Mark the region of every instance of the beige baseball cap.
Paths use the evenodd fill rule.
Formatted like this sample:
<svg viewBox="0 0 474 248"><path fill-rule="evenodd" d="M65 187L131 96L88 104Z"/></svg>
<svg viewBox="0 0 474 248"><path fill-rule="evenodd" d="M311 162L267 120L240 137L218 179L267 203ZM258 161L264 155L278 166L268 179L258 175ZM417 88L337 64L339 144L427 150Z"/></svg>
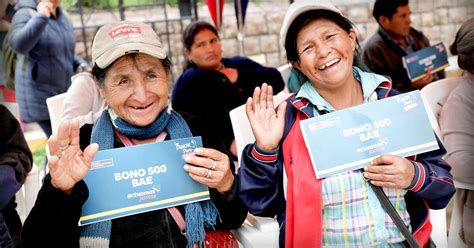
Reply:
<svg viewBox="0 0 474 248"><path fill-rule="evenodd" d="M114 23L106 24L99 29L95 36L92 47L92 63L103 69L110 65L116 60L124 55L131 53L142 53L161 59L166 58L166 53L157 35L150 25L141 22L122 21Z"/></svg>
<svg viewBox="0 0 474 248"><path fill-rule="evenodd" d="M342 16L343 16L342 12L334 6L331 2L323 0L297 0L291 4L288 9L285 15L284 20L280 32L280 41L282 46L285 47L285 41L288 30L295 19L300 15L305 12L312 10L327 10L332 11Z"/></svg>

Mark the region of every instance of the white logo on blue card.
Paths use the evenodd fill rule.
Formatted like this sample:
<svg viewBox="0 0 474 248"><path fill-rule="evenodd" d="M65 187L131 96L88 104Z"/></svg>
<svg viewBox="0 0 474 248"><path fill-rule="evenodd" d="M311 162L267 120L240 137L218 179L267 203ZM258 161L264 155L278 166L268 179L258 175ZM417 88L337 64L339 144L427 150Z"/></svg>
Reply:
<svg viewBox="0 0 474 248"><path fill-rule="evenodd" d="M350 170L355 170L370 164L372 160L383 154L392 154L404 157L434 150L439 148L422 99L418 90L346 109L311 118L300 122L302 130L303 137L311 159L315 173L317 178L322 178Z"/></svg>
<svg viewBox="0 0 474 248"><path fill-rule="evenodd" d="M195 148L202 147L201 137L186 138L100 151L94 156L93 167L84 179L89 189L89 197L83 207L79 225L85 225L97 222L140 213L209 199L208 187L193 180L183 168L184 164L183 154L193 152Z"/></svg>

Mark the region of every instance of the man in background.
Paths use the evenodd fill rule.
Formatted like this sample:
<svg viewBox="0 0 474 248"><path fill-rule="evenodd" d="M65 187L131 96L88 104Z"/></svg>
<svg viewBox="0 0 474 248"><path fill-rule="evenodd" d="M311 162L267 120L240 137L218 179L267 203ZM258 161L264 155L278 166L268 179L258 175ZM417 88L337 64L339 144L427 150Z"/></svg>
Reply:
<svg viewBox="0 0 474 248"><path fill-rule="evenodd" d="M446 77L444 71L433 74L429 70L424 78L411 82L403 65L402 57L415 52L426 47L430 46L428 38L411 26L411 11L408 0L376 0L373 10L373 15L379 24L379 28L366 42L364 47L363 56L364 63L374 72L380 74L390 76L393 83L393 88L403 92L419 89L432 82Z"/></svg>

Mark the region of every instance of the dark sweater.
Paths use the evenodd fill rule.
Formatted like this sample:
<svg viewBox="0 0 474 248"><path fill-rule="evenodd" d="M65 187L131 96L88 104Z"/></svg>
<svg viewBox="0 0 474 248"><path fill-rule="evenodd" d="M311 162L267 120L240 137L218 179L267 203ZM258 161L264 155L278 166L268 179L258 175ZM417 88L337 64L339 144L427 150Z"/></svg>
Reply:
<svg viewBox="0 0 474 248"><path fill-rule="evenodd" d="M21 226L21 221L15 209L16 205L15 200L15 194L24 182L28 173L32 167L32 155L25 139L19 123L13 115L8 110L5 106L0 105L0 247L8 247L9 245L20 246Z"/></svg>
<svg viewBox="0 0 474 248"><path fill-rule="evenodd" d="M34 207L25 222L23 230L23 239L24 247L79 247L79 229L78 224L82 206L87 199L88 195L87 185L82 181L76 184L70 196L52 187L49 174L45 180ZM163 209L120 218L112 220L112 225L110 241L110 247L186 247L187 239L181 233L179 228L167 210ZM211 198L218 210L220 217L217 221L216 229L234 229L240 226L246 218L247 210L237 196L237 181L235 181L231 192L225 195L220 195L215 189L210 189ZM81 128L80 137L81 148L83 149L90 143L91 125L86 125ZM116 135L114 142L114 148L124 147ZM184 207L179 208L184 217Z"/></svg>
<svg viewBox="0 0 474 248"><path fill-rule="evenodd" d="M181 114L188 124L194 136L202 136L204 146L216 149L225 153L230 154L229 149L234 136L229 114L229 111L245 103L248 97L252 96L255 87L260 86L265 82L272 86L275 94L283 90L284 86L284 82L279 72L275 68L265 67L249 59L242 57L235 57L231 58L223 58L222 62L226 68L233 68L238 70L238 75L237 82L231 83L225 75L217 71L200 69L194 64L190 64L179 78L174 88L171 99L173 108Z"/></svg>
<svg viewBox="0 0 474 248"><path fill-rule="evenodd" d="M387 33L380 29L368 39L364 45L363 58L364 63L375 73L388 76L392 79L393 88L403 93L413 90L411 86L411 81L408 77L406 70L403 66L402 57L408 55L405 51L387 37ZM424 34L412 28L409 34L413 39L413 51L417 51L429 46L430 46L428 38L423 35ZM445 76L444 70L432 75L434 76L434 81L444 78Z"/></svg>

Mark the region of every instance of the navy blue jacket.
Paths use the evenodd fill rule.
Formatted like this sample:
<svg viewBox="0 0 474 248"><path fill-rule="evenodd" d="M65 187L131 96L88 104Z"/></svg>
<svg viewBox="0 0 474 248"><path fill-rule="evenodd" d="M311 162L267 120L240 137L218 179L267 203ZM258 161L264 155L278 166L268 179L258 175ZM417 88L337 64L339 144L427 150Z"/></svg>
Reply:
<svg viewBox="0 0 474 248"><path fill-rule="evenodd" d="M61 7L58 8L56 17L51 16L49 18L42 14L36 12L37 3L33 0L23 0L16 5L17 11L12 20L12 32L10 40L11 47L19 54L15 72L15 86L17 98L20 108L20 113L23 119L28 122L37 121L48 120L49 118L46 102L46 98L62 93L67 91L71 83L70 79L74 72L81 62L85 62L75 56L75 35L71 26L62 11ZM25 57L27 57L28 63L23 65ZM30 9L35 10L33 13Z"/></svg>
<svg viewBox="0 0 474 248"><path fill-rule="evenodd" d="M238 77L236 83L231 83L225 75L215 70L207 70L198 68L195 64L190 64L179 78L173 90L171 99L173 109L179 112L187 122L193 134L197 136L202 136L204 146L216 149L222 152L229 154L230 143L234 140L234 136L229 114L229 111L245 103L248 97L252 96L255 87L260 86L265 82L273 87L274 93L282 91L284 87L284 82L279 71L274 68L265 67L247 58L241 57L234 57L230 58L223 58L222 62L226 68L233 68L238 70Z"/></svg>

